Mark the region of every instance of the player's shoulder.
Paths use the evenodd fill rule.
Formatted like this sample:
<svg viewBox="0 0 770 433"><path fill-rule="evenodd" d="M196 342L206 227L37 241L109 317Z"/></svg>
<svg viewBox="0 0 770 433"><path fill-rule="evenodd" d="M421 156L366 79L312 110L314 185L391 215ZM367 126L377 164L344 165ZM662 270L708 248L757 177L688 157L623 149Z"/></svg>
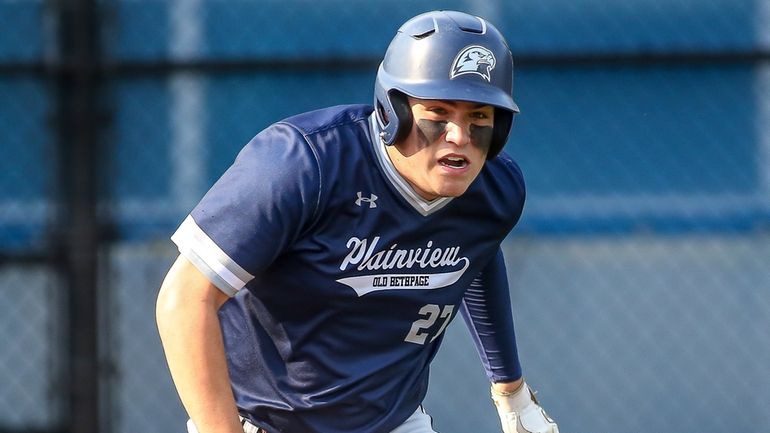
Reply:
<svg viewBox="0 0 770 433"><path fill-rule="evenodd" d="M342 128L349 126L365 124L369 116L373 110L371 106L360 104L352 104L350 105L340 105L328 107L299 114L285 119L278 123L288 124L292 126L305 136L312 135L327 130L335 128Z"/></svg>
<svg viewBox="0 0 770 433"><path fill-rule="evenodd" d="M339 105L306 112L292 116L276 122L258 133L247 146L247 148L261 148L265 152L272 151L279 155L284 155L289 161L297 158L320 159L338 159L328 153L339 154L344 146L339 143L349 143L368 140L368 119L373 107L365 105ZM362 147L360 146L347 146L348 150Z"/></svg>
<svg viewBox="0 0 770 433"><path fill-rule="evenodd" d="M501 151L497 156L491 159L486 162L484 171L486 175L487 181L506 186L503 190L507 190L513 188L523 194L525 189L524 178L521 168L515 160L505 151Z"/></svg>
<svg viewBox="0 0 770 433"><path fill-rule="evenodd" d="M304 141L305 145L315 156L321 170L330 173L346 171L343 167L350 167L359 164L362 160L371 158L371 140L370 115L373 110L371 106L363 105L340 105L307 112L290 117L278 123L279 126L290 127Z"/></svg>
<svg viewBox="0 0 770 433"><path fill-rule="evenodd" d="M477 180L473 185L471 197L476 197L483 202L486 215L488 221L498 221L508 229L517 223L522 213L526 196L525 184L521 169L514 159L505 152L500 152L497 156L487 161Z"/></svg>

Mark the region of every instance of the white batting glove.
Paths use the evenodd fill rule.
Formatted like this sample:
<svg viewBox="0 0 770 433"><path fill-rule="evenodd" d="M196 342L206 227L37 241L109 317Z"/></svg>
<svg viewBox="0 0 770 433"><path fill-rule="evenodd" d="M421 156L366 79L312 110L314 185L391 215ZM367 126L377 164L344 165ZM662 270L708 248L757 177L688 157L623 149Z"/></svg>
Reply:
<svg viewBox="0 0 770 433"><path fill-rule="evenodd" d="M499 415L504 433L559 433L558 427L555 421L549 417L539 404L535 397L534 393L524 381L522 385L515 391L508 393L501 393L492 388L491 393Z"/></svg>

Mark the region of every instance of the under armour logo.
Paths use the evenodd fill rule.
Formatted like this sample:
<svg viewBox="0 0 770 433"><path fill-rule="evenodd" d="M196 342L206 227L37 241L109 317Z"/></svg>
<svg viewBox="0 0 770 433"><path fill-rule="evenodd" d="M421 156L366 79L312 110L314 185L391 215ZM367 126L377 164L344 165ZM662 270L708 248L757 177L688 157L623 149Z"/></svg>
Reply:
<svg viewBox="0 0 770 433"><path fill-rule="evenodd" d="M356 205L361 206L362 206L361 202L366 202L369 204L369 208L376 208L377 206L375 202L376 201L378 197L374 194L370 194L370 197L363 197L361 191L360 191L358 192L357 193L357 198L355 202Z"/></svg>

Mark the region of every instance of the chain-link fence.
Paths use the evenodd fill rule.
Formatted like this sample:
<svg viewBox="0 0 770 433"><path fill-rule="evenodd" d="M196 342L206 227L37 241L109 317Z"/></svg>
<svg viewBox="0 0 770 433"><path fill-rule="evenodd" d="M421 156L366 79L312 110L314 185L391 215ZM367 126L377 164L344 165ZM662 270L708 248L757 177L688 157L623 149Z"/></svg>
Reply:
<svg viewBox="0 0 770 433"><path fill-rule="evenodd" d="M71 347L84 336L71 327L75 294L88 292L72 284L79 253L69 234L72 195L67 185L73 138L64 124L68 79L80 73L92 80L96 109L91 127L95 143L95 232L99 252L96 284L99 349L90 362L98 379L100 432L184 432L185 415L165 366L153 317L157 289L176 252L167 237L245 143L264 126L294 113L334 104L371 102L376 65L400 22L429 9L452 8L487 16L509 39L516 63L515 98L521 109L506 149L519 161L529 192L523 218L505 246L520 351L526 375L564 432L770 431L770 332L770 54L770 0L747 0L503 1L180 0L165 2L146 0L49 2L0 0L0 291L5 302L0 303L0 431L87 431L71 425L71 399L89 390L68 382L69 366L84 362ZM461 322L451 325L434 368L426 406L442 433L499 430L481 365ZM80 8L94 10L97 52L81 69L68 62L64 15Z"/></svg>

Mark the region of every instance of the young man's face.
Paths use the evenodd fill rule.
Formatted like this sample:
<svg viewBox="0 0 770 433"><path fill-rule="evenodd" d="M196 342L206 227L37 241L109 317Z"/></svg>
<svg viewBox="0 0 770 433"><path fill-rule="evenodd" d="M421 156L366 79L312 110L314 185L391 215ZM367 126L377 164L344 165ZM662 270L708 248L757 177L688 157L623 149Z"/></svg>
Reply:
<svg viewBox="0 0 770 433"><path fill-rule="evenodd" d="M405 139L387 148L388 153L396 168L422 198L430 200L440 197L455 197L463 194L482 169L490 146L494 121L494 106L459 101L429 100L407 98L413 114L413 124L409 134Z"/></svg>

